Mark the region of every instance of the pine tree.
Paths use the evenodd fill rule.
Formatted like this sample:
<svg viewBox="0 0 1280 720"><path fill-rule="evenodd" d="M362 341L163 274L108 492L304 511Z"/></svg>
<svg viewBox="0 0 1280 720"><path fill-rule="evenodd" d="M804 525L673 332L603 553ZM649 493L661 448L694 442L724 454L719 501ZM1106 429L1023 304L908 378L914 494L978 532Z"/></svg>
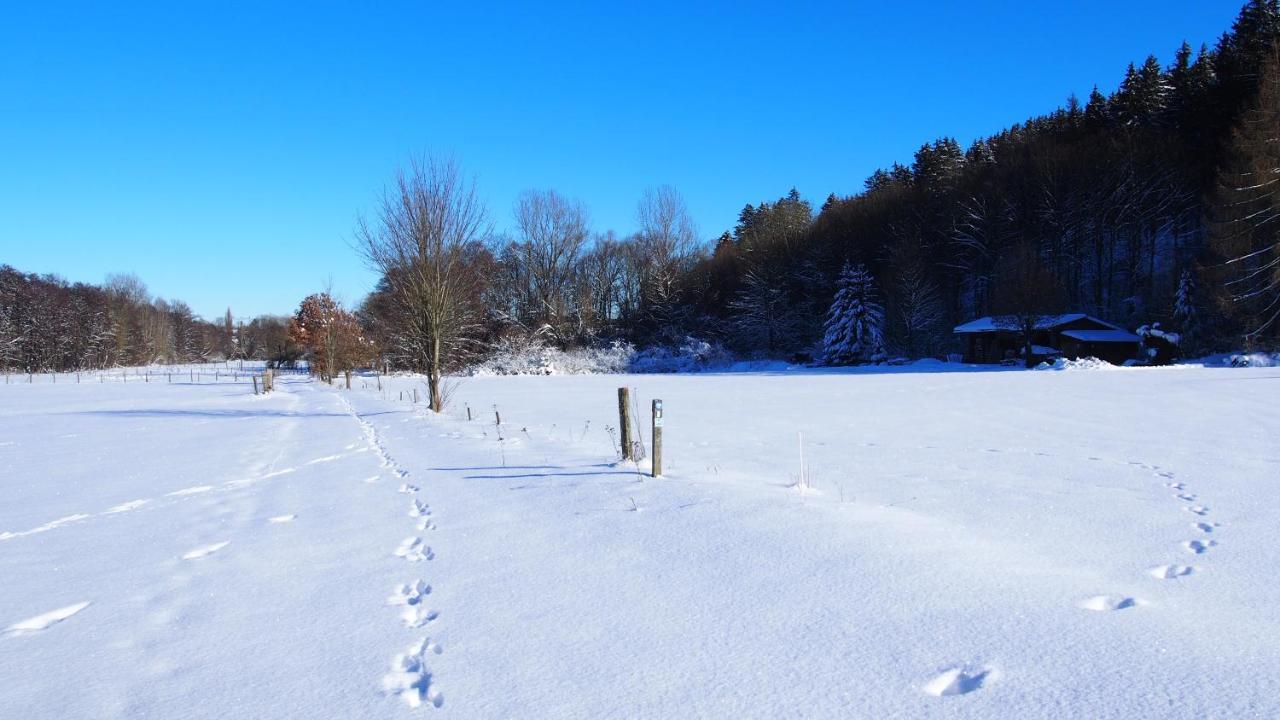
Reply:
<svg viewBox="0 0 1280 720"><path fill-rule="evenodd" d="M1239 121L1232 137L1229 159L1222 169L1213 246L1218 255L1224 259L1227 277L1222 284L1229 295L1223 303L1249 333L1245 338L1253 342L1265 333L1280 330L1280 226L1280 194L1276 193L1280 185L1280 52L1274 52L1261 68L1256 99L1252 107Z"/></svg>
<svg viewBox="0 0 1280 720"><path fill-rule="evenodd" d="M1110 104L1108 100L1095 85L1090 94L1084 112L1085 126L1091 130L1099 130L1106 126L1111 117Z"/></svg>
<svg viewBox="0 0 1280 720"><path fill-rule="evenodd" d="M1193 352L1196 346L1196 341L1199 323L1199 318L1196 300L1196 286L1194 272L1189 268L1182 271L1176 294L1173 315L1182 339L1181 346L1188 352Z"/></svg>
<svg viewBox="0 0 1280 720"><path fill-rule="evenodd" d="M862 362L875 362L884 358L884 311L877 299L873 278L864 266L846 264L842 270L837 285L837 292L827 315L823 344L823 363L829 365L847 365Z"/></svg>

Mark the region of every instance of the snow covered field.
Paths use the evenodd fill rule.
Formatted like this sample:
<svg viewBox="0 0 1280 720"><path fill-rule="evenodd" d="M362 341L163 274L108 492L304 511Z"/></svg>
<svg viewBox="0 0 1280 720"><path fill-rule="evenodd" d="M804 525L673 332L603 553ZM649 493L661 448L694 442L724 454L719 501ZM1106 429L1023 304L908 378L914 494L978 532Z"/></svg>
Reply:
<svg viewBox="0 0 1280 720"><path fill-rule="evenodd" d="M413 379L360 380L351 392L285 376L271 396L257 397L242 383L62 383L0 385L0 718L16 718L699 717L1280 717L1280 488L1280 370L1176 368L1066 372L805 372L669 376L481 377L461 381L447 417L431 417L399 397ZM647 432L649 398L665 400L665 478L654 480L615 460L616 387L634 386ZM797 489L800 432L812 488Z"/></svg>

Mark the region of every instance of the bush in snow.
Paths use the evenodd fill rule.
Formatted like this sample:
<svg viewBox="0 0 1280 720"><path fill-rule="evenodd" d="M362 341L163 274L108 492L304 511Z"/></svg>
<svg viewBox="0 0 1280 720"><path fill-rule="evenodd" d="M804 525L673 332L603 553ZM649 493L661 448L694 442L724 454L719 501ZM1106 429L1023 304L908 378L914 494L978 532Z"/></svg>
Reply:
<svg viewBox="0 0 1280 720"><path fill-rule="evenodd" d="M838 281L837 291L826 320L823 344L823 363L829 365L846 365L867 362L878 362L885 357L884 332L884 311L877 299L873 278L864 266L845 264Z"/></svg>
<svg viewBox="0 0 1280 720"><path fill-rule="evenodd" d="M1137 333L1141 339L1141 348L1142 354L1148 365L1167 365L1176 360L1180 355L1180 345L1181 339L1178 333L1162 331L1158 322L1149 326L1145 325L1138 329Z"/></svg>
<svg viewBox="0 0 1280 720"><path fill-rule="evenodd" d="M697 372L730 365L735 359L718 344L688 337L673 346L656 346L639 349L628 343L617 341L607 345L564 350L547 345L537 337L510 336L497 342L490 353L483 361L468 368L467 375L556 375Z"/></svg>
<svg viewBox="0 0 1280 720"><path fill-rule="evenodd" d="M719 344L687 336L676 346L653 346L636 351L631 359L629 371L637 373L667 373L698 372L728 366L734 362L734 357Z"/></svg>
<svg viewBox="0 0 1280 720"><path fill-rule="evenodd" d="M1271 353L1243 353L1233 354L1224 359L1224 363L1233 367L1273 367L1280 366L1280 353L1272 354Z"/></svg>

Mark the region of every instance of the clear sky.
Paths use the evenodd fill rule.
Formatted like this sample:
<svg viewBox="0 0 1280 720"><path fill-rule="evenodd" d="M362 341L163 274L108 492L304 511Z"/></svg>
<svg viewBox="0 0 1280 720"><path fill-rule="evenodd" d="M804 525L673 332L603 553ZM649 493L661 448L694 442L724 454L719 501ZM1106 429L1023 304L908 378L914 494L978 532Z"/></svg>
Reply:
<svg viewBox="0 0 1280 720"><path fill-rule="evenodd" d="M605 3L265 2L64 3L29 0L0 6L0 264L96 283L108 272L136 272L156 295L187 300L200 315L283 313L330 280L345 302L357 303L376 280L350 248L353 222L411 153L451 153L477 181L499 231L510 227L513 199L525 188L552 188L586 202L597 230L633 231L635 204L646 187L670 183L683 193L706 239L729 229L744 204L776 199L794 186L819 206L828 193L855 194L873 169L909 159L920 143L948 134L964 143L1059 105L1072 91L1085 98L1093 84L1112 91L1128 63L1154 53L1167 65L1180 41L1213 43L1239 12L1239 0L1076 0L1065 3L953 1L806 3Z"/></svg>

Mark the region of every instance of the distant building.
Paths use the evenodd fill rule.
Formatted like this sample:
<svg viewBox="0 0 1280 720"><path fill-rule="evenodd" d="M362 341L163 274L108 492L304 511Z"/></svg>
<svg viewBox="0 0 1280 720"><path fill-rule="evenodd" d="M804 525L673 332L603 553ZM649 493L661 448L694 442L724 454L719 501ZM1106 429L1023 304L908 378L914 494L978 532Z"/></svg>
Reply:
<svg viewBox="0 0 1280 720"><path fill-rule="evenodd" d="M1140 338L1120 327L1085 314L1065 314L1044 317L1036 324L1032 339L1032 355L1044 359L1060 356L1070 359L1095 357L1118 365L1138 356ZM1021 359L1024 343L1023 332L989 315L958 326L953 331L964 343L964 361L974 363L995 363Z"/></svg>

